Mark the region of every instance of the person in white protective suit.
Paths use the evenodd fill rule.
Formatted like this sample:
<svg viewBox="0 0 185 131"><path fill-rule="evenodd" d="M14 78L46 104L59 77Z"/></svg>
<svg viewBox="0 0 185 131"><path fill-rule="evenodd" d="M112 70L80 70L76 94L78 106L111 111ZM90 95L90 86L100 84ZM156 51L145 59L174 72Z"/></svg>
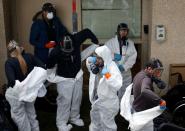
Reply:
<svg viewBox="0 0 185 131"><path fill-rule="evenodd" d="M90 115L91 119L91 123L89 127L89 131L117 131L117 126L114 119L117 114L119 110L119 100L117 95L117 91L121 88L122 82L122 77L120 72L115 62L113 61L112 60L111 56L111 52L106 46L103 46L96 48L95 52L97 56L98 57L88 57L86 61L86 64L88 69L90 73L89 88L89 93L91 104L92 104L91 109Z"/></svg>
<svg viewBox="0 0 185 131"><path fill-rule="evenodd" d="M82 73L81 66L81 57L80 46L85 40L90 39L93 43L98 44L98 40L92 31L88 29L82 29L84 30L78 32L74 34L69 33L64 36L61 41L50 53L47 65L47 69L50 70L56 67L56 73L55 71L56 76L60 79L61 78L62 79L58 81L54 81L57 83L57 90L58 94L57 99L57 117L56 122L59 131L68 131L72 129L72 125L70 124L66 124L69 122L75 125L80 126L84 126L84 123L82 119L80 119L80 108L82 97L83 71ZM48 80L51 82L53 81Z"/></svg>
<svg viewBox="0 0 185 131"><path fill-rule="evenodd" d="M19 131L39 131L39 124L37 120L36 119L36 114L34 106L34 100L33 102L29 102L21 101L19 99L15 93L10 96L7 92L11 90L9 89L14 89L17 82L15 81L17 80L21 82L27 77L29 73L33 70L34 66L36 66L44 68L44 64L42 62L32 55L24 52L21 47L19 47L17 43L14 41L10 41L7 47L8 52L10 56L6 61L5 64L5 69L6 75L8 82L8 87L9 87L6 92L6 98L10 105L11 111L11 116L13 120L17 126ZM24 85L24 89L26 86L27 85Z"/></svg>
<svg viewBox="0 0 185 131"><path fill-rule="evenodd" d="M118 96L120 101L125 91L127 86L132 82L132 78L131 71L130 69L132 68L136 61L137 53L134 44L134 42L128 38L129 29L127 24L123 23L120 23L117 28L117 35L113 38L109 40L104 44L111 50L113 59L116 63L121 72L123 81L121 89L118 92Z"/></svg>

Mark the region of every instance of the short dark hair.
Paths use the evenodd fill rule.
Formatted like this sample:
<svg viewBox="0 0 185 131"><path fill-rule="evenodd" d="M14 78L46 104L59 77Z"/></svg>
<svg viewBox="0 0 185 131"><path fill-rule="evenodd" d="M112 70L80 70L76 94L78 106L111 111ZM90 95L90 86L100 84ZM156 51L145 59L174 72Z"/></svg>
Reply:
<svg viewBox="0 0 185 131"><path fill-rule="evenodd" d="M120 30L121 29L123 28L128 30L128 25L125 23L120 23L119 25L118 23L117 30L117 34Z"/></svg>
<svg viewBox="0 0 185 131"><path fill-rule="evenodd" d="M42 10L42 11L55 12L55 9L52 3L45 3L44 5L43 3Z"/></svg>
<svg viewBox="0 0 185 131"><path fill-rule="evenodd" d="M34 16L33 15L32 21L36 21L38 16L41 14L42 14L43 11L52 12L53 12L56 17L56 10L53 5L54 4L48 3L44 3L42 7L42 10L37 12Z"/></svg>
<svg viewBox="0 0 185 131"><path fill-rule="evenodd" d="M155 58L152 58L146 63L145 68L151 67L153 69L163 69L163 65L161 61L159 59Z"/></svg>

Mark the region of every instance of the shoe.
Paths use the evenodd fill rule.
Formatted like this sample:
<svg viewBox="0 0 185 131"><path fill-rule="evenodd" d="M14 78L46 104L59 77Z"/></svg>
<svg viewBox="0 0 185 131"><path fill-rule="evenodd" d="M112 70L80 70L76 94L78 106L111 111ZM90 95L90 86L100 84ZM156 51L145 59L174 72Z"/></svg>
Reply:
<svg viewBox="0 0 185 131"><path fill-rule="evenodd" d="M63 125L59 127L59 131L70 131L71 130L73 126L71 124L65 125L67 124Z"/></svg>
<svg viewBox="0 0 185 131"><path fill-rule="evenodd" d="M84 126L84 123L82 119L76 119L74 120L70 120L71 123L78 126Z"/></svg>
<svg viewBox="0 0 185 131"><path fill-rule="evenodd" d="M70 124L68 124L67 127L69 131L74 127Z"/></svg>

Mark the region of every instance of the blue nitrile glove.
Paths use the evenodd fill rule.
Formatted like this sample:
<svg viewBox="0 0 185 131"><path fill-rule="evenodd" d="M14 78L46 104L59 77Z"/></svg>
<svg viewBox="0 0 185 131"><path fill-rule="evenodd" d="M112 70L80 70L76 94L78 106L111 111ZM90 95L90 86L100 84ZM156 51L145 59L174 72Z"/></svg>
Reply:
<svg viewBox="0 0 185 131"><path fill-rule="evenodd" d="M101 74L102 76L106 74L107 72L108 74L108 69L105 67L104 67L101 72Z"/></svg>
<svg viewBox="0 0 185 131"><path fill-rule="evenodd" d="M166 108L166 106L160 106L161 111L162 110L165 110Z"/></svg>
<svg viewBox="0 0 185 131"><path fill-rule="evenodd" d="M118 67L121 72L125 71L124 67L122 65L118 65Z"/></svg>
<svg viewBox="0 0 185 131"><path fill-rule="evenodd" d="M165 100L161 100L159 106L160 104L160 109L163 110L167 109L166 108L166 101Z"/></svg>
<svg viewBox="0 0 185 131"><path fill-rule="evenodd" d="M114 53L114 61L120 61L122 57L120 54Z"/></svg>
<svg viewBox="0 0 185 131"><path fill-rule="evenodd" d="M88 62L91 63L95 64L96 62L96 57L90 56L92 57L88 57Z"/></svg>

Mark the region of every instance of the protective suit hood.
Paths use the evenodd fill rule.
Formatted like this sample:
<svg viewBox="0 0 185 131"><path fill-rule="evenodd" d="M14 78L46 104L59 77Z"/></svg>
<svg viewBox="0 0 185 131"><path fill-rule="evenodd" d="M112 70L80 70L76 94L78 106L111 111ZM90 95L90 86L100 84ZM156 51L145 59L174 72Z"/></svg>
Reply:
<svg viewBox="0 0 185 131"><path fill-rule="evenodd" d="M104 61L104 65L107 65L111 63L112 62L112 58L110 54L111 54L111 52L107 46L101 46L97 48L96 48L95 52L98 56L102 57L102 58Z"/></svg>

